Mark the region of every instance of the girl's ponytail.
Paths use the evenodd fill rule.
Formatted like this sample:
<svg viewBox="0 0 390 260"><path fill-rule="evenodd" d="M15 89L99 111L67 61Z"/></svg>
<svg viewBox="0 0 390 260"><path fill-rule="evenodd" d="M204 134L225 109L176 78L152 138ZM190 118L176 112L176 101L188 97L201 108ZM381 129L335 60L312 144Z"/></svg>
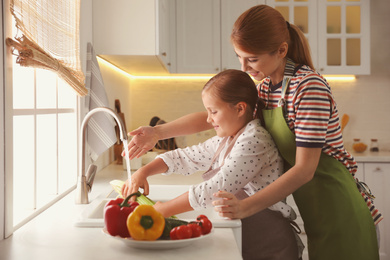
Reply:
<svg viewBox="0 0 390 260"><path fill-rule="evenodd" d="M265 107L265 103L264 105L263 99L262 101L259 97L257 99L255 112L254 117L255 118L256 118L260 119L262 127L263 126L265 126L265 124L262 111Z"/></svg>

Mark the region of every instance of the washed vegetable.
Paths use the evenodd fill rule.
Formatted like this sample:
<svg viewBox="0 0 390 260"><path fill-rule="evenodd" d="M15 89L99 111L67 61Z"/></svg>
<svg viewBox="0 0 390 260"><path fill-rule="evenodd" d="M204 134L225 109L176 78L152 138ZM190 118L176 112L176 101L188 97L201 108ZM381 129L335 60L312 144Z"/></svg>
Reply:
<svg viewBox="0 0 390 260"><path fill-rule="evenodd" d="M171 218L165 218L165 225L163 233L161 237L161 238L166 239L166 238L170 238L170 233L172 229L181 225L187 225L188 223L187 221L181 220L176 218L176 219L169 217Z"/></svg>
<svg viewBox="0 0 390 260"><path fill-rule="evenodd" d="M199 237L202 235L202 228L196 223L191 223L186 226L189 226L192 230L192 238Z"/></svg>
<svg viewBox="0 0 390 260"><path fill-rule="evenodd" d="M136 194L130 194L126 199L120 198L114 199L116 200L111 200L105 205L104 210L104 222L108 233L113 236L129 237L130 236L129 232L127 228L127 218L140 203L134 202L129 202L130 198Z"/></svg>
<svg viewBox="0 0 390 260"><path fill-rule="evenodd" d="M207 216L203 215L199 215L197 218L197 221L200 226L202 230L202 234L204 235L210 233L212 228L212 224L210 220L209 220Z"/></svg>
<svg viewBox="0 0 390 260"><path fill-rule="evenodd" d="M136 201L141 205L153 205L151 206L155 205L155 202L146 196L142 194L142 193L138 191L136 194L137 196Z"/></svg>
<svg viewBox="0 0 390 260"><path fill-rule="evenodd" d="M171 240L182 239L187 239L192 237L192 229L190 226L186 225L182 225L177 227L176 227L171 230L170 234Z"/></svg>
<svg viewBox="0 0 390 260"><path fill-rule="evenodd" d="M156 202L155 202L148 197L144 195L140 192L139 191L135 193L137 197L136 200L140 205L152 205L152 206L156 204ZM179 219L175 216L171 216L171 217L168 218L170 219ZM181 224L183 224L182 222Z"/></svg>
<svg viewBox="0 0 390 260"><path fill-rule="evenodd" d="M195 222L192 222L186 225L181 225L176 227L171 230L170 235L171 240L184 239L199 237L202 235L202 229L200 225L199 224Z"/></svg>
<svg viewBox="0 0 390 260"><path fill-rule="evenodd" d="M156 211L152 205L138 205L135 209L127 218L127 227L130 234L133 239L138 240L155 240L159 238L162 234L165 226L165 218L160 213Z"/></svg>

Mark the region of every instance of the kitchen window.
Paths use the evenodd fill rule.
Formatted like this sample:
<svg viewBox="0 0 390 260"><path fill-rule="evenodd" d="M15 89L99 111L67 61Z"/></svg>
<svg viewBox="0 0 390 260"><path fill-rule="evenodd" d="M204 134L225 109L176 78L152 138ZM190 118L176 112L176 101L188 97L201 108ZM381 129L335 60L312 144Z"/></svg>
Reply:
<svg viewBox="0 0 390 260"><path fill-rule="evenodd" d="M13 115L12 119L13 127L13 225L15 230L75 188L77 174L77 93L71 88L54 73L46 70L21 67L14 56L13 63L12 91Z"/></svg>

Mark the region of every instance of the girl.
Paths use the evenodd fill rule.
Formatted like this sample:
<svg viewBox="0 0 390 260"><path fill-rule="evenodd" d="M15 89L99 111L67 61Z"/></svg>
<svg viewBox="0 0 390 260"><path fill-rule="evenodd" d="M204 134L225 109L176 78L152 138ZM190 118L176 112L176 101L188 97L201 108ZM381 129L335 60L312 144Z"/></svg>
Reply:
<svg viewBox="0 0 390 260"><path fill-rule="evenodd" d="M145 194L149 194L148 176L160 173L168 174L177 173L188 175L198 171L206 171L203 175L204 182L190 187L188 192L168 202L155 204L155 208L166 217L187 211L194 210L210 206L214 198L213 193L222 190L233 193L239 198L244 198L254 194L276 180L283 171L283 161L280 157L271 136L261 125L260 116L262 105L257 96L256 86L248 74L237 70L227 70L213 77L204 87L202 93L202 99L208 115L207 122L213 126L218 135L201 144L184 149L178 149L165 153L135 172L122 188L122 192L125 196L137 191L140 187L144 189ZM285 197L254 216L242 221L243 235L243 253L244 259L298 259L298 253L296 237L290 223L290 219L296 218L295 212L285 203Z"/></svg>

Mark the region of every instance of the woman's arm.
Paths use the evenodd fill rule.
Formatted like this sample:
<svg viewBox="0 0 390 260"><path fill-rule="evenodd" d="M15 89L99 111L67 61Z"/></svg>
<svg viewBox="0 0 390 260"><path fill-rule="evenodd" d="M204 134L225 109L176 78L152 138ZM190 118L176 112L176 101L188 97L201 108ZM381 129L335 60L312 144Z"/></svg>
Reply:
<svg viewBox="0 0 390 260"><path fill-rule="evenodd" d="M321 153L321 148L311 148L297 147L296 160L296 164L280 177L268 186L255 194L241 201L236 198L233 194L225 192L219 192L214 195L221 199L213 202L216 211L218 211L221 216L233 219L239 218L240 219L250 216L284 199L313 178L316 169L318 164Z"/></svg>
<svg viewBox="0 0 390 260"><path fill-rule="evenodd" d="M158 141L173 137L191 134L199 132L206 130L211 129L211 125L207 123L207 112L197 112L179 118L173 121L153 127L144 126L137 129L128 134L134 136L128 145L129 153L129 158L132 159L136 157L139 157L148 151L153 148ZM124 156L124 153L121 155Z"/></svg>

